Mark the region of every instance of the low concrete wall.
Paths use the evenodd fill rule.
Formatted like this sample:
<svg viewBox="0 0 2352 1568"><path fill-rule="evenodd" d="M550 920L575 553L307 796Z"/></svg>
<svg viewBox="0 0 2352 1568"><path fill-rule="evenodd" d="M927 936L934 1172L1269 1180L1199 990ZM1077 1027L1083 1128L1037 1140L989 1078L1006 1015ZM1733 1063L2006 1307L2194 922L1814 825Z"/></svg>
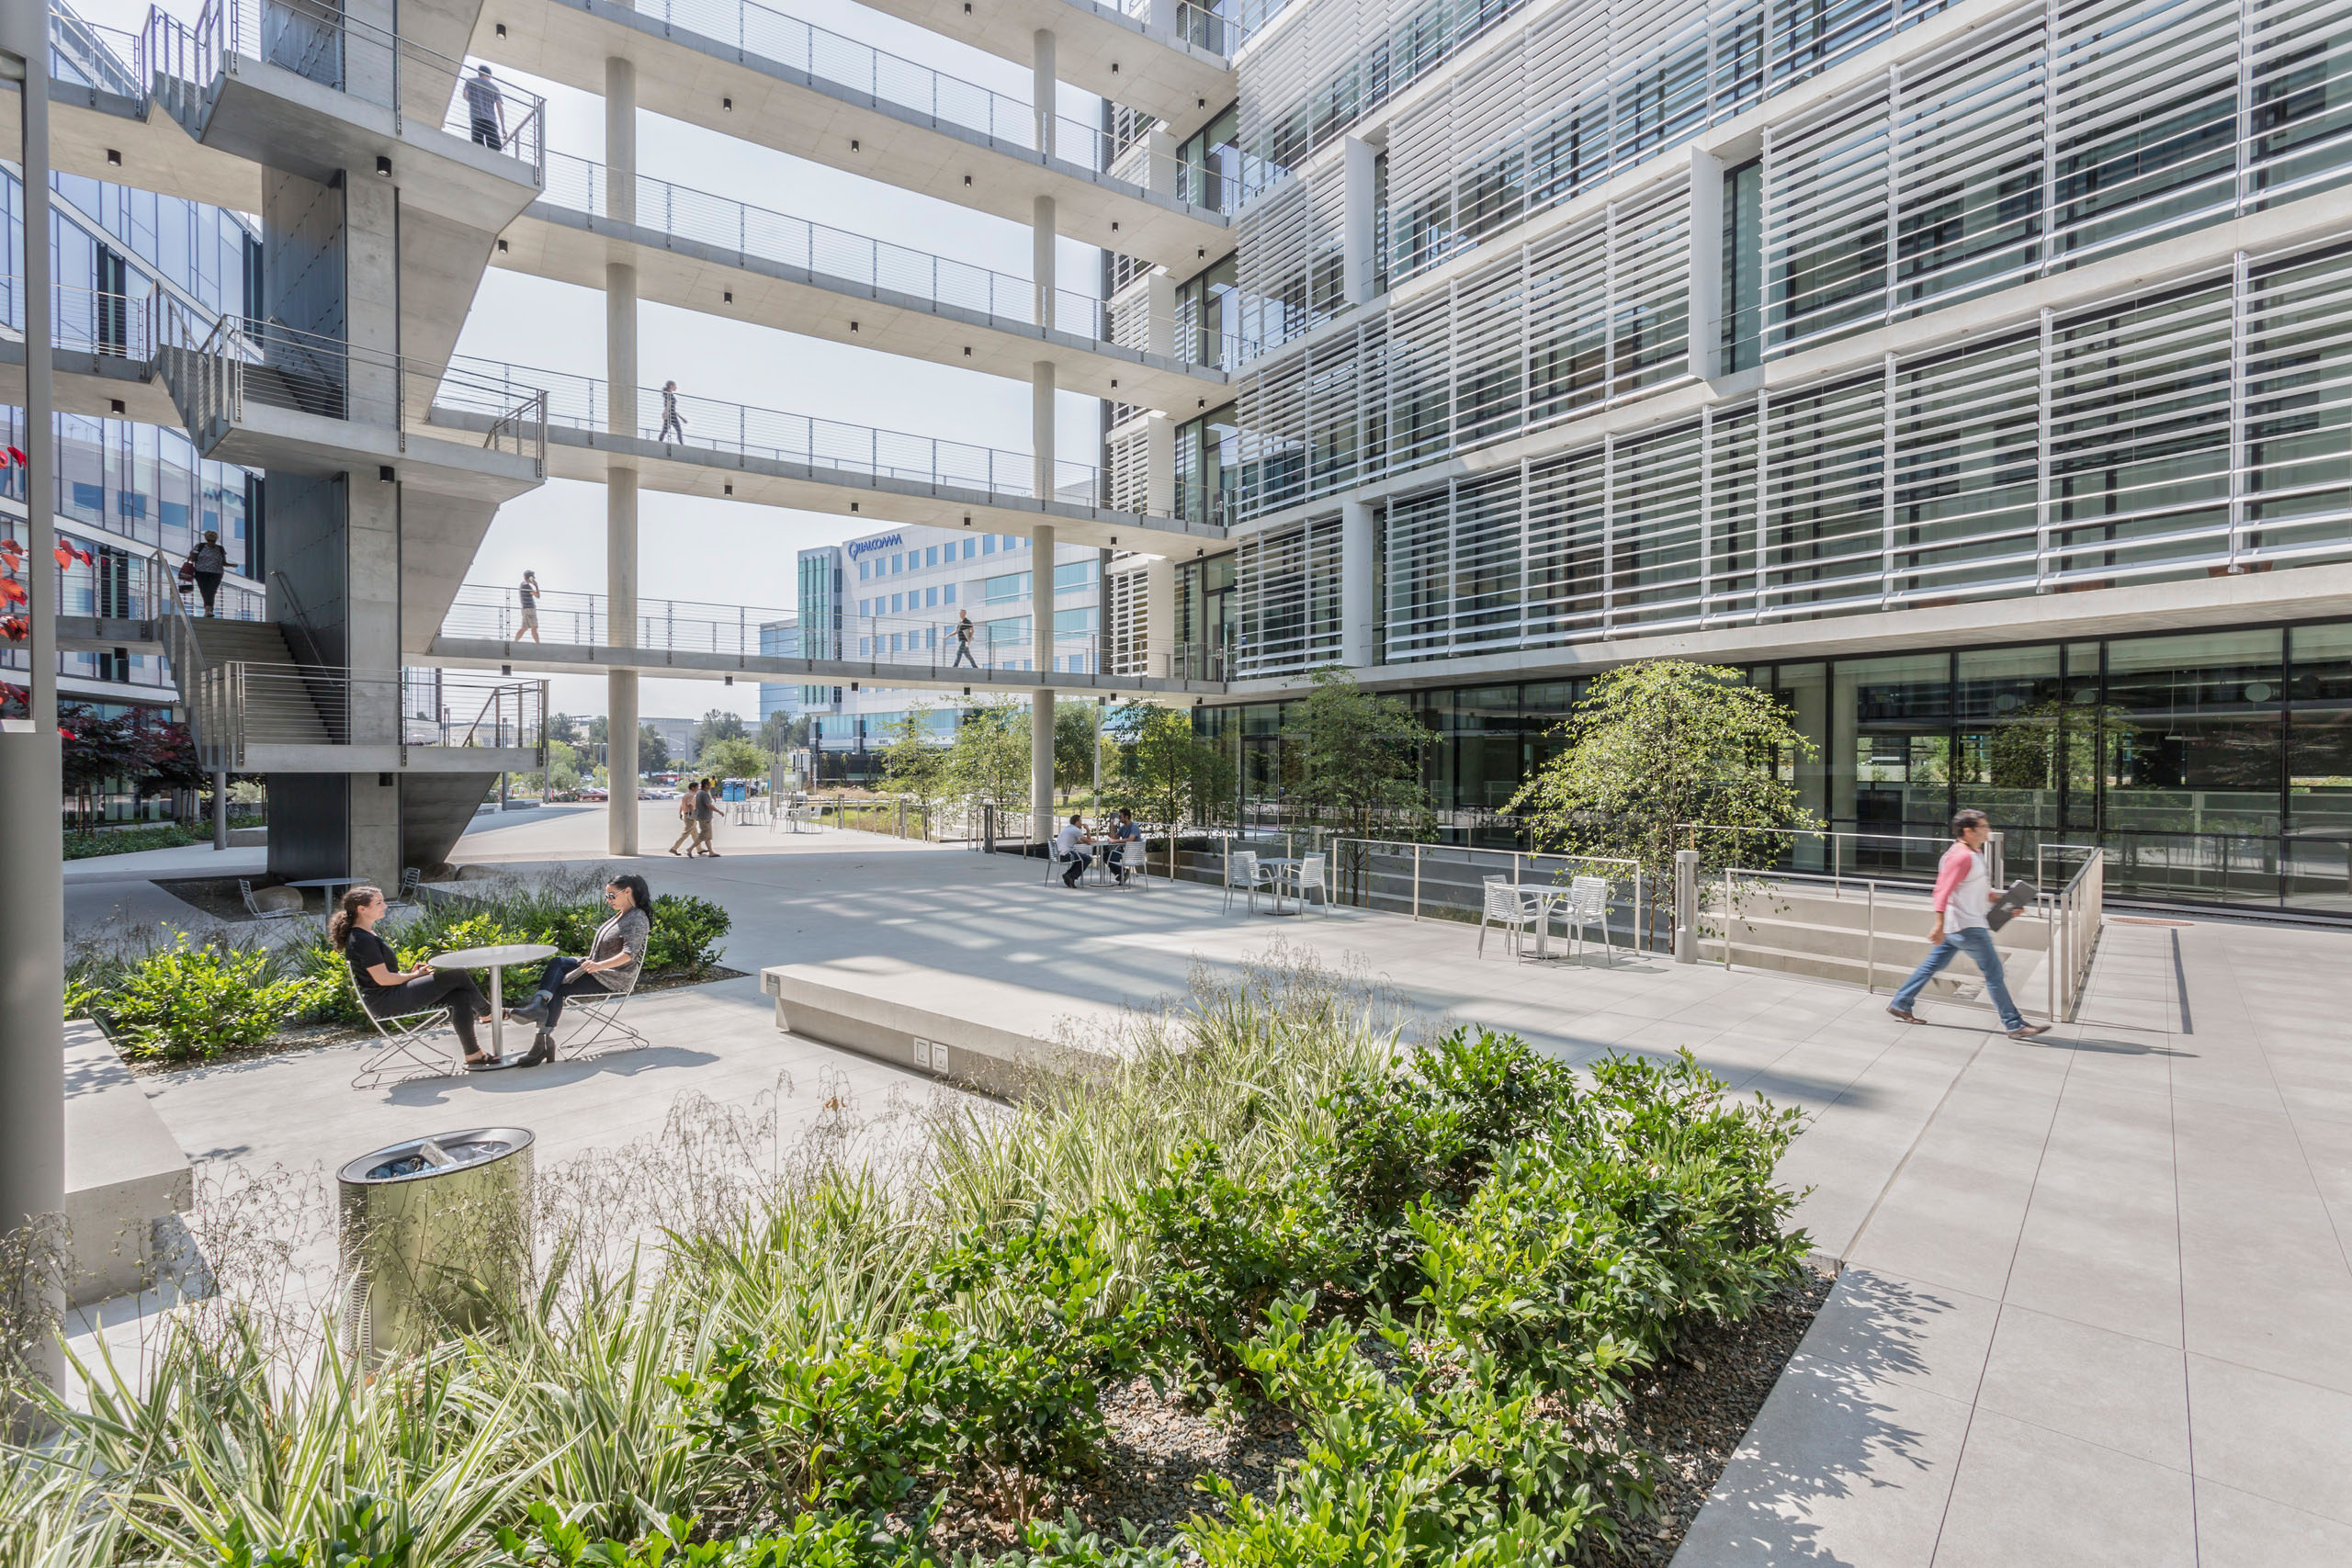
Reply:
<svg viewBox="0 0 2352 1568"><path fill-rule="evenodd" d="M1115 1004L1092 1004L989 978L880 960L863 960L854 964L779 965L762 970L762 990L775 998L777 1029L988 1093L1013 1099L1039 1076L1101 1071L1114 1061L1106 1047L1069 1043L1108 1032L1121 1011Z"/></svg>
<svg viewBox="0 0 2352 1568"><path fill-rule="evenodd" d="M152 1283L165 1240L157 1231L193 1203L192 1175L187 1158L97 1024L83 1019L64 1024L65 1216L71 1230L73 1272L68 1297L76 1307L139 1291Z"/></svg>
<svg viewBox="0 0 2352 1568"><path fill-rule="evenodd" d="M253 828L231 829L228 833L228 844L230 848L266 846L267 841L267 829L264 827Z"/></svg>

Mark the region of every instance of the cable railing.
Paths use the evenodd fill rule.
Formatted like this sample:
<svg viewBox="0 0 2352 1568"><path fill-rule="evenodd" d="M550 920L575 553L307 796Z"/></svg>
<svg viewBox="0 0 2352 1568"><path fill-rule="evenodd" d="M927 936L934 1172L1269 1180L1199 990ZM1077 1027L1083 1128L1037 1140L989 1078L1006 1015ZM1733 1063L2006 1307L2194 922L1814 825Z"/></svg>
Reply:
<svg viewBox="0 0 2352 1568"><path fill-rule="evenodd" d="M141 293L103 291L54 283L51 287L52 347L144 364L153 359L159 292L152 288ZM21 276L0 276L0 334L20 342L25 329L26 285Z"/></svg>
<svg viewBox="0 0 2352 1568"><path fill-rule="evenodd" d="M571 154L549 152L545 199L550 203L607 220L620 220L870 288L899 292L1034 326L1038 324L1034 280L865 236L642 175L636 177L633 209L617 213L606 166ZM1145 347L1148 327L1136 311L1114 310L1096 296L1056 288L1051 329L1102 342ZM1181 346L1182 336L1170 331L1167 340Z"/></svg>
<svg viewBox="0 0 2352 1568"><path fill-rule="evenodd" d="M1162 28L1176 38L1213 54L1228 57L1249 35L1241 20L1230 19L1213 7L1191 4L1189 0L1171 5L1169 0L1112 0L1113 6L1122 15L1150 26Z"/></svg>
<svg viewBox="0 0 2352 1568"><path fill-rule="evenodd" d="M88 22L62 0L49 0L51 77L89 86L121 96L144 101L148 91L139 66L142 57L140 35Z"/></svg>
<svg viewBox="0 0 2352 1568"><path fill-rule="evenodd" d="M241 770L254 746L386 744L539 750L544 761L547 682L470 677L436 671L369 673L337 665L226 660L204 669L187 694L198 750L206 768Z"/></svg>
<svg viewBox="0 0 2352 1568"><path fill-rule="evenodd" d="M349 17L327 0L209 0L192 27L159 8L151 10L133 65L174 117L186 121L201 110L216 81L253 64L274 66L359 100L419 118L529 165L536 182L544 167L546 119L544 99L399 36Z"/></svg>
<svg viewBox="0 0 2352 1568"><path fill-rule="evenodd" d="M807 75L1023 149L1106 174L1129 152L1109 131L1057 112L1041 116L1033 104L909 61L748 0L638 0L638 14L660 17L666 26L800 72ZM1121 176L1142 188L1174 190L1176 171L1172 160L1155 159L1148 169Z"/></svg>
<svg viewBox="0 0 2352 1568"><path fill-rule="evenodd" d="M637 438L685 449L804 465L844 473L976 491L1012 498L1035 498L1033 456L678 393L676 425L666 423L661 389L639 389L633 423ZM610 390L601 378L469 358L452 360L450 374L483 389L488 399L545 397L545 419L555 425L602 434L608 428ZM1106 505L1103 475L1092 465L1056 459L1053 500L1091 508Z"/></svg>
<svg viewBox="0 0 2352 1568"><path fill-rule="evenodd" d="M231 316L209 321L166 299L159 359L185 417L199 431L243 423L247 404L405 430L411 415L436 408L469 415L480 425L483 448L529 459L539 476L545 473L547 410L544 393L501 378L479 376L458 365L444 368L393 354L355 347L340 340L293 329L279 321Z"/></svg>
<svg viewBox="0 0 2352 1568"><path fill-rule="evenodd" d="M542 591L527 613L516 587L468 582L459 588L440 630L445 637L510 642L540 641L583 647L622 646L614 634L607 594L565 591ZM794 610L642 597L638 604L636 634L628 645L655 650L751 657L761 655L763 628L797 618Z"/></svg>

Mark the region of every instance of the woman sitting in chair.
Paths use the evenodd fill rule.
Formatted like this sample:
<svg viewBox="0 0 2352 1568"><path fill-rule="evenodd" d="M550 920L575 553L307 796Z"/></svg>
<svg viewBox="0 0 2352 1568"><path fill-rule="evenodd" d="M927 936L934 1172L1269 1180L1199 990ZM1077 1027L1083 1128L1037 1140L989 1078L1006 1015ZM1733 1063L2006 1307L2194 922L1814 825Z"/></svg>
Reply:
<svg viewBox="0 0 2352 1568"><path fill-rule="evenodd" d="M475 1034L475 1023L491 1019L490 1005L470 976L462 970L436 971L427 966L413 971L400 971L394 948L372 929L388 909L384 894L373 886L352 886L341 896L327 930L332 945L345 956L364 1008L378 1020L424 1012L446 1003L451 1026L463 1048L468 1066L497 1066L498 1059L481 1051Z"/></svg>
<svg viewBox="0 0 2352 1568"><path fill-rule="evenodd" d="M605 888L605 899L615 913L595 933L588 957L552 956L540 975L536 995L509 1012L509 1019L538 1025L530 1051L518 1065L526 1066L543 1064L554 1058L553 1035L566 998L577 995L624 992L631 988L642 966L649 941L651 896L644 877L630 873L615 878Z"/></svg>

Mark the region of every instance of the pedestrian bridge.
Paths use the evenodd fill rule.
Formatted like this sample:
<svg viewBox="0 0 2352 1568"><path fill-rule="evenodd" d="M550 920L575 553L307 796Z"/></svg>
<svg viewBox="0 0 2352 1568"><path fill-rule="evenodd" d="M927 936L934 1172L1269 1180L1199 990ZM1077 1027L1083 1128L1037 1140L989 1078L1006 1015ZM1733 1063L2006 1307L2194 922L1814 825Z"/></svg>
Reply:
<svg viewBox="0 0 2352 1568"><path fill-rule="evenodd" d="M528 627L513 587L469 581L459 589L440 630L418 662L453 668L499 666L503 672L582 673L625 670L669 677L729 680L737 677L807 684L976 692L1057 691L1178 699L1221 694L1226 688L1206 651L1185 645L1149 644L1092 634L1056 638L1050 670L1038 671L1028 638L991 637L982 623L968 645L958 644L952 623L900 617L847 615L839 633L811 634L812 648L801 649L792 610L640 597L630 636L616 636L607 595L560 591L542 592L536 608L537 628Z"/></svg>

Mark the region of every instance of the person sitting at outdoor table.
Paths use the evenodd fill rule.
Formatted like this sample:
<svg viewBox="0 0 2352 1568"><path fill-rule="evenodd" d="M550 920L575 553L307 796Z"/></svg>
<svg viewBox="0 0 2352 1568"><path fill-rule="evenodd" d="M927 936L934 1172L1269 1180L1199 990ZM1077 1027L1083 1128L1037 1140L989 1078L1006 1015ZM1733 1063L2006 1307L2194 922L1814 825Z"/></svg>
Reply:
<svg viewBox="0 0 2352 1568"><path fill-rule="evenodd" d="M1129 808L1123 807L1118 810L1116 819L1110 830L1110 840L1115 846L1139 841L1143 835ZM1123 858L1114 863L1116 880L1123 886L1128 880L1130 873Z"/></svg>
<svg viewBox="0 0 2352 1568"><path fill-rule="evenodd" d="M426 965L413 971L400 971L394 948L372 929L388 909L385 896L376 886L361 885L349 887L341 897L327 928L331 944L345 956L365 1010L377 1020L420 1013L447 1003L451 1026L463 1048L468 1066L497 1066L499 1059L480 1051L474 1026L492 1018L490 1004L469 974L462 970L436 971Z"/></svg>
<svg viewBox="0 0 2352 1568"><path fill-rule="evenodd" d="M1085 835L1080 814L1073 813L1065 826L1057 831L1053 840L1053 855L1055 860L1068 863L1069 869L1063 874L1065 887L1076 888L1090 859L1081 851L1082 847L1094 841Z"/></svg>
<svg viewBox="0 0 2352 1568"><path fill-rule="evenodd" d="M536 1024L538 1028L529 1051L517 1066L530 1066L554 1059L553 1035L566 998L578 994L625 991L632 986L641 968L650 938L651 896L644 877L630 873L615 878L605 888L605 899L615 913L597 930L586 958L560 955L549 958L541 973L534 997L508 1010L510 1020Z"/></svg>

